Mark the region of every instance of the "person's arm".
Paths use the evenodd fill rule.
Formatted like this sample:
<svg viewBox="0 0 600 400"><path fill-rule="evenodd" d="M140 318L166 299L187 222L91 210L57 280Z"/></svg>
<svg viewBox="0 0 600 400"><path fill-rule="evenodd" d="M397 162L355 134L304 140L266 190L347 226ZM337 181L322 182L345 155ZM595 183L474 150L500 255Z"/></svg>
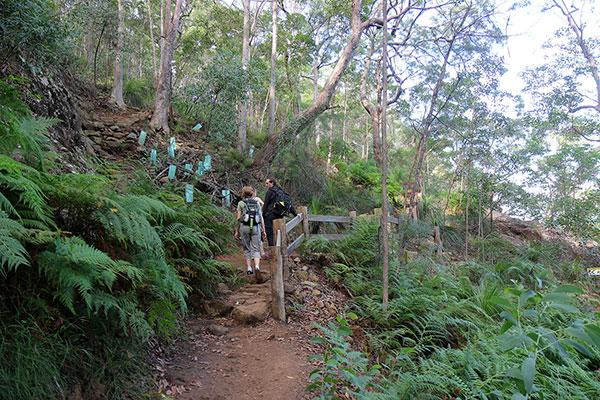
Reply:
<svg viewBox="0 0 600 400"><path fill-rule="evenodd" d="M263 242L267 240L266 230L264 222L264 218L262 215L262 211L261 214L260 222L261 226L261 230Z"/></svg>
<svg viewBox="0 0 600 400"><path fill-rule="evenodd" d="M236 223L234 237L237 240L239 240L239 221L241 217L242 212L238 208L237 213Z"/></svg>

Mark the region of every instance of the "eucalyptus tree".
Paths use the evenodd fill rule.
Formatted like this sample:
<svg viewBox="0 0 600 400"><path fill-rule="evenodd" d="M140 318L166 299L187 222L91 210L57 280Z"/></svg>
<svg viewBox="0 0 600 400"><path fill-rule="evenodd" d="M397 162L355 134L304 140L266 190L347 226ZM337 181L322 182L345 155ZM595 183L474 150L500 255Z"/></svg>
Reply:
<svg viewBox="0 0 600 400"><path fill-rule="evenodd" d="M396 51L398 55L405 55L395 64L395 69L410 76L407 80L413 83L406 92L401 112L406 117L408 124L413 126L417 136L417 146L408 181L411 186L410 205L413 216L416 217L417 203L417 194L423 190L423 166L431 135L439 126L439 115L457 95L457 91L463 84L463 76L470 70L480 68L476 63L481 57L489 54L494 43L499 42L504 38L493 20L496 11L494 3L490 1L480 2L467 1L446 6L432 8L433 15L414 27L412 37Z"/></svg>
<svg viewBox="0 0 600 400"><path fill-rule="evenodd" d="M278 22L277 18L278 10L278 5L277 0L271 0L272 4L272 39L271 56L270 71L269 94L269 115L268 132L270 138L276 138L275 129L275 123L276 101L275 93L276 77L277 44L278 36Z"/></svg>
<svg viewBox="0 0 600 400"><path fill-rule="evenodd" d="M181 23L181 16L187 5L187 0L177 0L174 9L172 9L171 1L167 0L165 4L165 9L164 18L162 22L164 27L164 40L162 41L161 52L159 76L156 89L153 112L150 124L154 129L159 129L167 133L171 131L168 124L168 110L171 104L172 88L172 62Z"/></svg>
<svg viewBox="0 0 600 400"><path fill-rule="evenodd" d="M123 98L123 46L124 48L125 14L123 0L117 0L117 37L113 67L113 85L110 97L110 100L119 107L123 107L125 104Z"/></svg>
<svg viewBox="0 0 600 400"><path fill-rule="evenodd" d="M560 130L561 134L572 135L591 141L600 141L600 74L598 63L600 59L600 34L597 28L597 19L598 11L594 2L578 1L548 0L543 10L553 12L560 16L564 22L564 27L557 30L555 34L544 45L548 51L542 63L526 72L525 77L527 83L526 90L534 97L536 117L549 123L553 130Z"/></svg>
<svg viewBox="0 0 600 400"><path fill-rule="evenodd" d="M352 0L351 16L350 20L351 31L343 50L318 96L314 100L307 108L303 110L299 116L288 123L282 128L279 135L275 138L271 139L263 154L262 161L270 162L274 157L280 144L293 138L313 122L316 117L330 107L331 101L341 77L345 71L353 56L354 52L359 44L362 33L370 26L376 23L381 23L381 17L376 12L377 7L373 7L373 4L369 4L363 9L360 0ZM364 15L369 16L364 19Z"/></svg>
<svg viewBox="0 0 600 400"><path fill-rule="evenodd" d="M250 55L249 48L250 20L250 0L244 0L243 34L242 41L242 68L246 71L248 68L248 63ZM244 99L240 107L239 116L238 139L238 150L242 151L246 149L247 128L248 108L247 99Z"/></svg>

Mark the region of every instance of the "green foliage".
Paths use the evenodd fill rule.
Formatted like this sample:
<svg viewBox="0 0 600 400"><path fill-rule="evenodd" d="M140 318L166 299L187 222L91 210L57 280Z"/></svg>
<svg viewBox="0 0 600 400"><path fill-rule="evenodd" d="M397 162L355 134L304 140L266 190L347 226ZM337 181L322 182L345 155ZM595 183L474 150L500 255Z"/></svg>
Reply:
<svg viewBox="0 0 600 400"><path fill-rule="evenodd" d="M359 399L370 399L367 392L372 385L373 377L379 374L380 365L373 365L369 366L368 359L363 353L352 350L350 344L346 341L346 337L351 336L352 332L349 327L349 323L338 315L336 324L330 321L327 328L316 324L323 333L325 337L314 337L311 342L321 344L325 347L322 354L309 357L309 361L319 360L322 364L321 368L314 369L310 374L309 379L314 382L307 387L307 391L317 391L319 396L314 399L340 399L337 394L343 390L344 395ZM348 317L354 319L358 317L351 312Z"/></svg>
<svg viewBox="0 0 600 400"><path fill-rule="evenodd" d="M28 162L43 166L42 148L47 140L47 130L53 125L60 121L56 119L40 118L34 118L26 104L21 99L23 95L18 87L27 83L26 80L10 77L7 81L0 80L0 99L2 99L2 107L0 107L0 154L9 155L16 153L23 155Z"/></svg>
<svg viewBox="0 0 600 400"><path fill-rule="evenodd" d="M28 0L22 1L4 0L0 9L0 58L4 60L20 55L25 56L29 62L40 64L58 60L65 47L67 31L57 16L56 5L50 0Z"/></svg>
<svg viewBox="0 0 600 400"><path fill-rule="evenodd" d="M144 79L128 79L124 81L123 92L123 96L125 103L132 107L142 108L146 108L152 103L154 92L152 83Z"/></svg>
<svg viewBox="0 0 600 400"><path fill-rule="evenodd" d="M174 103L182 113L201 122L216 143L222 144L233 140L237 134L237 106L245 97L250 84L251 77L248 71L243 69L239 60L227 51L222 51L204 68L195 83L185 87L181 93L174 99Z"/></svg>

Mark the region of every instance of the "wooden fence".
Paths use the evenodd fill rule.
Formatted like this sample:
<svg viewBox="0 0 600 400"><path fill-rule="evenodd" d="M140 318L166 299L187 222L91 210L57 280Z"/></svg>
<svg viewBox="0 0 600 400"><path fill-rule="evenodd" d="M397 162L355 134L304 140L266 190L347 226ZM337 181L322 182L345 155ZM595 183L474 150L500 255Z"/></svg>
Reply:
<svg viewBox="0 0 600 400"><path fill-rule="evenodd" d="M348 216L336 216L313 214L308 214L308 207L297 207L298 215L292 219L286 222L286 218L278 219L273 221L273 229L275 240L275 263L271 263L271 271L272 309L273 315L277 320L286 322L285 304L284 280L289 279L289 256L293 251L297 249L303 239L312 236L321 236L330 240L337 240L342 238L348 234L311 234L309 228L309 222L327 222L334 223L351 224L357 217L356 211L350 211ZM397 234L400 230L401 220L399 217L388 215L388 222L392 232L392 228L395 224ZM297 227L301 227L301 232L289 245L287 242L287 235ZM438 251L441 251L441 241L439 227L435 225L433 234L435 243L439 245ZM359 217L368 219L381 217L381 209L375 209L373 214L363 215Z"/></svg>
<svg viewBox="0 0 600 400"><path fill-rule="evenodd" d="M337 216L313 214L308 214L308 207L297 207L298 215L287 222L285 218L273 220L273 229L275 240L275 263L271 263L272 313L277 320L286 321L285 308L285 295L283 281L289 278L289 256L293 251L297 249L303 239L312 236L321 236L330 240L335 240L343 238L346 234L311 234L309 228L309 222L317 222L351 224L357 217L356 211L351 211L348 216ZM288 234L298 227L302 231L289 245L287 242ZM374 214L361 216L364 218L373 218L381 215L381 209L375 209ZM399 221L398 217L388 216L388 223L398 225Z"/></svg>

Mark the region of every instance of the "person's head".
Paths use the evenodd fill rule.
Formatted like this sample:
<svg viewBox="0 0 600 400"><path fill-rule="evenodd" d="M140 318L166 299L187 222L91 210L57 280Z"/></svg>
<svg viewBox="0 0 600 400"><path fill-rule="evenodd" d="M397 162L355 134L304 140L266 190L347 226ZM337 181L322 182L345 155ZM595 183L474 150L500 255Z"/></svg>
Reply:
<svg viewBox="0 0 600 400"><path fill-rule="evenodd" d="M276 184L275 180L271 178L267 178L266 181L266 185L268 189L269 189L274 186L276 185Z"/></svg>
<svg viewBox="0 0 600 400"><path fill-rule="evenodd" d="M242 197L245 199L252 198L254 195L254 189L250 186L244 186L242 190Z"/></svg>

